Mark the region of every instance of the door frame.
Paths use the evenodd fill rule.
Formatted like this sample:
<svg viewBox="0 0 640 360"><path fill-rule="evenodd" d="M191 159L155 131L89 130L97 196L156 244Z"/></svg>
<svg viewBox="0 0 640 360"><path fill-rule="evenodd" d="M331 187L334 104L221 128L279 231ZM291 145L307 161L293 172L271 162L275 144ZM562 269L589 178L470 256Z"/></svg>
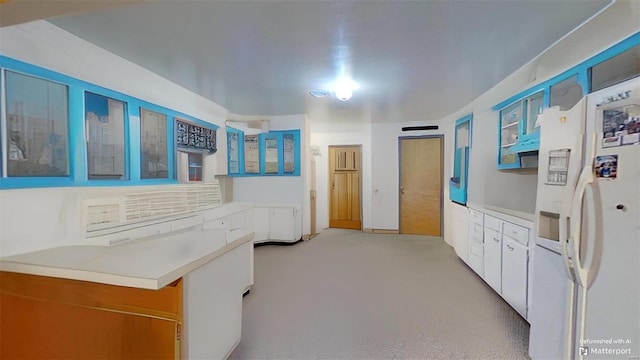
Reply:
<svg viewBox="0 0 640 360"><path fill-rule="evenodd" d="M363 191L362 187L363 177L362 144L342 144L338 145L328 145L327 152L327 166L328 170L327 175L327 218L328 222L327 225L331 228L330 224L331 220L331 208L332 204L331 199L331 170L330 148L358 147L360 152L359 161L359 187L360 195L359 193L360 212L361 226L360 231L363 231L364 227L363 210Z"/></svg>
<svg viewBox="0 0 640 360"><path fill-rule="evenodd" d="M400 185L402 184L402 158L401 141L403 140L418 139L440 138L440 170L442 179L440 189L440 237L444 238L444 183L444 134L435 134L433 135L398 136L398 184L397 188L398 194L398 233L400 233L402 214Z"/></svg>

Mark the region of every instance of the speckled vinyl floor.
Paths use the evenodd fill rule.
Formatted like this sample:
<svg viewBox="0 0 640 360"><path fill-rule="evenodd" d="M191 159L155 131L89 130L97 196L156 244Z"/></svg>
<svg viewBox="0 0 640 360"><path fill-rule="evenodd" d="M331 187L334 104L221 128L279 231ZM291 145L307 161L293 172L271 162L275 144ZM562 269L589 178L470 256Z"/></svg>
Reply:
<svg viewBox="0 0 640 360"><path fill-rule="evenodd" d="M420 236L364 234L358 231L331 229L308 241L291 246L264 246L255 248L255 284L250 294L244 298L242 340L230 358L235 359L527 359L529 325L454 254L454 250L438 238Z"/></svg>

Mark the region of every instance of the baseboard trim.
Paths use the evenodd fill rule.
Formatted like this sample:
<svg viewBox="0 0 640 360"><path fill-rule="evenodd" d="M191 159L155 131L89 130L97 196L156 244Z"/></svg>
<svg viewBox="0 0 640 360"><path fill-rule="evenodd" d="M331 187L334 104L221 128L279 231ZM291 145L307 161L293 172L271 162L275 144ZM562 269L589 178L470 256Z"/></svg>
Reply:
<svg viewBox="0 0 640 360"><path fill-rule="evenodd" d="M365 228L364 227L363 232L367 233L380 234L399 234L399 230L387 229L377 229Z"/></svg>
<svg viewBox="0 0 640 360"><path fill-rule="evenodd" d="M302 237L303 240L306 241L310 240L319 234L317 233L315 234L304 234Z"/></svg>
<svg viewBox="0 0 640 360"><path fill-rule="evenodd" d="M257 247L272 245L285 246L292 246L297 244L303 241L302 237L299 240L291 242L283 241L267 241L256 243L254 243L254 248Z"/></svg>

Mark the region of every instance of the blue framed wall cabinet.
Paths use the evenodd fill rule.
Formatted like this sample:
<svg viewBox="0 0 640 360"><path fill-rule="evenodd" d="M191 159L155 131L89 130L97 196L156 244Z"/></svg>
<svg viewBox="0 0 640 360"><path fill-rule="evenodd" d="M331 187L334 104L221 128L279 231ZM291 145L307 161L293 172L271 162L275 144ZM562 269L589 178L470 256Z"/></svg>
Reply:
<svg viewBox="0 0 640 360"><path fill-rule="evenodd" d="M300 161L301 157L300 148L300 130L275 130L253 135L246 135L243 131L230 127L226 127L227 135L227 156L228 176L235 177L266 176L300 176Z"/></svg>

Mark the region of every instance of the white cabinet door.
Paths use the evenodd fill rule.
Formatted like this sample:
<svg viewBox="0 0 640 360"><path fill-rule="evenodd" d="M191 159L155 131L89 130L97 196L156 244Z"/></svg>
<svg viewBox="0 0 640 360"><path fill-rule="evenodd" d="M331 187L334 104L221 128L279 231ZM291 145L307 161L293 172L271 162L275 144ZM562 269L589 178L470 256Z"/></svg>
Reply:
<svg viewBox="0 0 640 360"><path fill-rule="evenodd" d="M527 315L527 296L528 252L528 248L507 236L503 237L502 259L503 263L502 272L502 295L506 301L514 307L525 319Z"/></svg>
<svg viewBox="0 0 640 360"><path fill-rule="evenodd" d="M468 219L467 208L458 205L454 205L454 213L453 211L454 219L454 248L457 255L459 257L465 262L468 263L469 249L469 236Z"/></svg>
<svg viewBox="0 0 640 360"><path fill-rule="evenodd" d="M501 287L502 279L502 246L501 233L489 228L485 228L484 233L485 244L484 249L484 279L496 292L501 293L502 289Z"/></svg>
<svg viewBox="0 0 640 360"><path fill-rule="evenodd" d="M468 264L479 276L483 277L483 258L484 248L483 244L482 235L479 237L473 234L469 234L469 260Z"/></svg>
<svg viewBox="0 0 640 360"><path fill-rule="evenodd" d="M295 213L296 209L290 208L271 208L269 211L269 233L268 240L284 240L289 241L298 239L294 239L295 227Z"/></svg>
<svg viewBox="0 0 640 360"><path fill-rule="evenodd" d="M236 213L232 215L232 222L230 226L232 230L242 229L251 230L253 229L253 218L252 209L247 209Z"/></svg>
<svg viewBox="0 0 640 360"><path fill-rule="evenodd" d="M263 208L257 207L253 209L254 220L253 224L254 234L254 242L259 241L263 241L269 239L270 215L270 208Z"/></svg>

